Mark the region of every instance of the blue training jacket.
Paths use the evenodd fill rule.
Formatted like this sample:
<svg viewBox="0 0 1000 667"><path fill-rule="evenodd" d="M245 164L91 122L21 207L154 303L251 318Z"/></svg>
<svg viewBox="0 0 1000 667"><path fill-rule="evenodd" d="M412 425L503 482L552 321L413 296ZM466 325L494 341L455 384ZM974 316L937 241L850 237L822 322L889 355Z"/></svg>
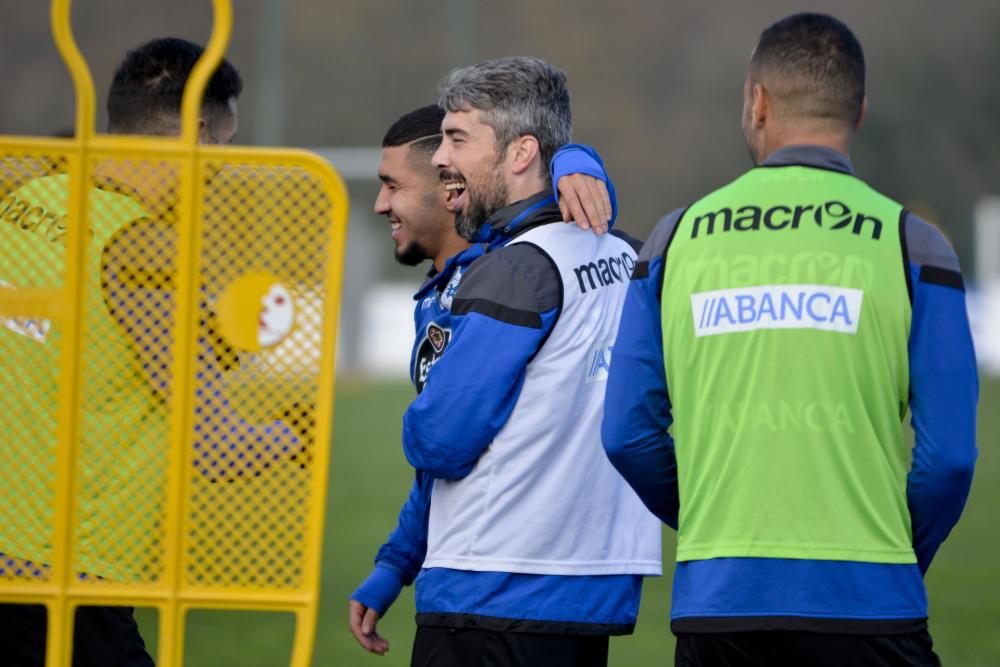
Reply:
<svg viewBox="0 0 1000 667"><path fill-rule="evenodd" d="M559 214L555 206L557 180L565 174L582 173L604 180L611 196L613 219L617 214L616 193L598 154L589 147L572 144L563 147L552 160L553 194L543 193L500 210L489 219L476 244L449 260L440 274L433 271L415 296L416 337L411 357L411 377L419 393L423 391L428 377L456 332L475 345L469 350L474 359L451 359L458 367L473 365L488 378L480 386L495 388L489 395L465 396L462 405L434 390L419 395L404 417L404 451L417 469L411 492L399 515L397 526L377 553L373 573L350 597L384 615L403 587L416 579L418 624L473 626L492 629L605 634L631 633L638 611L642 577L631 575L591 576L535 575L454 570L445 568L421 569L427 545L428 517L434 477L457 478L467 474L484 448L502 427L516 402L523 375L511 379L504 370L519 366L541 346L556 319L556 308L540 313L543 326L539 329L518 326L472 312L454 316L450 305L466 267L490 250L505 245L518 234ZM469 440L469 451L431 459L411 442L413 422L453 432L450 440ZM445 390L449 379L436 373L435 384ZM475 434L475 439L454 437L454 433Z"/></svg>

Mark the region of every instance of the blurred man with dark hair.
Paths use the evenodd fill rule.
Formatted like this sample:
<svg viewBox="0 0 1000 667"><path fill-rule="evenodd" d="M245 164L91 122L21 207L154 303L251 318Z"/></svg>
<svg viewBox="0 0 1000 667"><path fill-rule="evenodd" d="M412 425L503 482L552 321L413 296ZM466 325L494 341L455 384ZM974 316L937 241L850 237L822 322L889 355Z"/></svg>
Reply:
<svg viewBox="0 0 1000 667"><path fill-rule="evenodd" d="M162 38L153 40L134 50L129 51L114 73L107 100L108 132L116 134L175 136L180 133L180 114L182 99L188 76L203 52L203 47L179 38ZM202 115L199 122L201 144L227 144L232 142L237 132L237 99L242 91L243 82L238 72L227 60L223 60L208 82L202 99Z"/></svg>
<svg viewBox="0 0 1000 667"><path fill-rule="evenodd" d="M939 231L857 178L847 155L866 112L864 55L856 38L844 24L829 16L807 13L787 17L764 30L751 59L744 89L743 127L755 170L663 219L642 249L623 312L608 387L602 435L609 458L653 512L679 532L672 615L677 665L938 665L927 625L927 601L923 577L934 555L959 518L969 492L975 458L976 368L958 260ZM908 404L916 437L911 463L902 424Z"/></svg>
<svg viewBox="0 0 1000 667"><path fill-rule="evenodd" d="M407 265L416 265L429 258L432 262L426 281L415 296L416 305L414 313L416 337L412 353L411 378L418 392L422 390L434 365L445 351L452 333L450 307L465 270L488 250L489 243L470 244L455 231L455 212L450 203L456 192L446 188L430 159L442 142L441 125L446 112L435 104L402 115L385 134L379 174L382 185L373 209L389 219L396 260ZM377 632L377 624L405 585L411 584L419 572L425 556L433 478L419 470L410 494L400 513L398 525L376 556L376 567L366 581L352 594L349 606L350 629L361 646L373 653L384 654L390 643ZM570 216L579 226L603 233L606 212L614 209L613 186L605 174L599 157L591 148L570 143L558 150L552 160L551 169L560 201L565 203ZM609 193L609 201L599 201L604 192Z"/></svg>
<svg viewBox="0 0 1000 667"><path fill-rule="evenodd" d="M163 539L156 509L162 500L171 352L176 233L173 209L176 173L161 163L139 159L104 159L94 165L85 260L84 340L81 348L82 390L78 446L83 461L77 480L74 568L80 578L132 582L156 577L157 541ZM43 472L54 468L56 403L49 395L59 373L59 323L40 318L0 318L0 355L15 372L6 373L2 395L4 467L1 476L6 512L0 527L0 573L8 578L49 578L52 538L40 523L37 501L44 507L52 486ZM2 201L8 224L0 226L0 277L14 287L25 288L57 286L64 279L70 176L54 172L23 185ZM182 39L156 39L128 53L116 71L108 98L109 130L121 133L172 136L180 132L181 96L189 75L204 50ZM135 667L152 665L129 607L83 606L76 611L72 663L78 667ZM200 336L204 380L209 388L199 408L229 427L234 439L275 455L300 447L300 436L279 420L267 425L248 425L227 411L215 387L220 374L213 353ZM45 664L47 614L44 606L0 604L0 652L6 664L28 667ZM224 60L209 81L199 122L202 143L229 143L237 131L236 100L243 86L237 71ZM214 462L198 455L194 464L208 469ZM134 505L141 500L151 503L146 512ZM37 498L25 492L36 484Z"/></svg>

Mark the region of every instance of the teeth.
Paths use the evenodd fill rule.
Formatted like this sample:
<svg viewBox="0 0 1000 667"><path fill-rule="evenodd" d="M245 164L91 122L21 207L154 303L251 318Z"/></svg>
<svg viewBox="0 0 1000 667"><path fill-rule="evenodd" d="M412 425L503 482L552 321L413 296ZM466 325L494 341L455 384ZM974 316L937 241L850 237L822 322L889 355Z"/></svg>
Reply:
<svg viewBox="0 0 1000 667"><path fill-rule="evenodd" d="M464 190L466 186L462 183L452 182L454 183L449 183L445 185L445 189L450 191L459 190Z"/></svg>

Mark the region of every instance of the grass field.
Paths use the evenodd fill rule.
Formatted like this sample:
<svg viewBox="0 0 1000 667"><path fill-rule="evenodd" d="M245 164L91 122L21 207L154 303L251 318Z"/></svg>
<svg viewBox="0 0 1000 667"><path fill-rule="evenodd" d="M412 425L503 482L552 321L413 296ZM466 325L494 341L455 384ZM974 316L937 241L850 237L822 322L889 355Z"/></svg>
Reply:
<svg viewBox="0 0 1000 667"><path fill-rule="evenodd" d="M412 394L409 385L340 384L338 392L323 572L322 601L314 663L318 667L407 666L414 629L412 589L406 589L378 629L393 643L390 653L383 657L369 655L356 645L346 627L347 596L370 571L373 555L394 524L396 514L407 493L412 476L399 447L399 419ZM1000 544L995 512L1000 508L1000 459L995 446L1000 440L1000 381L995 380L982 383L979 432L980 457L972 494L962 520L938 556L927 577L931 603L931 629L939 655L947 667L994 667L1000 664ZM185 664L189 667L276 667L288 664L293 622L287 615L269 614L198 612L189 621ZM611 640L611 666L672 665L673 640L668 628L670 574L674 547L673 531L664 530L665 576L647 581L636 635ZM139 615L145 632L155 642L152 629L155 617L149 613Z"/></svg>

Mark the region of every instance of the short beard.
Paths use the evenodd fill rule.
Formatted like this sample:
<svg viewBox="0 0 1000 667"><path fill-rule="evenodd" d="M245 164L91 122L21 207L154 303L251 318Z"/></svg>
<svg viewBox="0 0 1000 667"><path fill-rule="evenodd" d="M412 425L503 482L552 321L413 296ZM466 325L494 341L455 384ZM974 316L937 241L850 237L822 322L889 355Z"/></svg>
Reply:
<svg viewBox="0 0 1000 667"><path fill-rule="evenodd" d="M394 257L399 264L406 266L415 266L430 258L429 252L419 244L414 242L401 249L397 248L394 252Z"/></svg>
<svg viewBox="0 0 1000 667"><path fill-rule="evenodd" d="M509 191L500 173L499 167L493 171L491 181L482 188L482 195L477 195L476 191L469 191L468 202L458 214L455 223L457 233L468 242L476 242L483 225L494 212L506 206L509 195Z"/></svg>

